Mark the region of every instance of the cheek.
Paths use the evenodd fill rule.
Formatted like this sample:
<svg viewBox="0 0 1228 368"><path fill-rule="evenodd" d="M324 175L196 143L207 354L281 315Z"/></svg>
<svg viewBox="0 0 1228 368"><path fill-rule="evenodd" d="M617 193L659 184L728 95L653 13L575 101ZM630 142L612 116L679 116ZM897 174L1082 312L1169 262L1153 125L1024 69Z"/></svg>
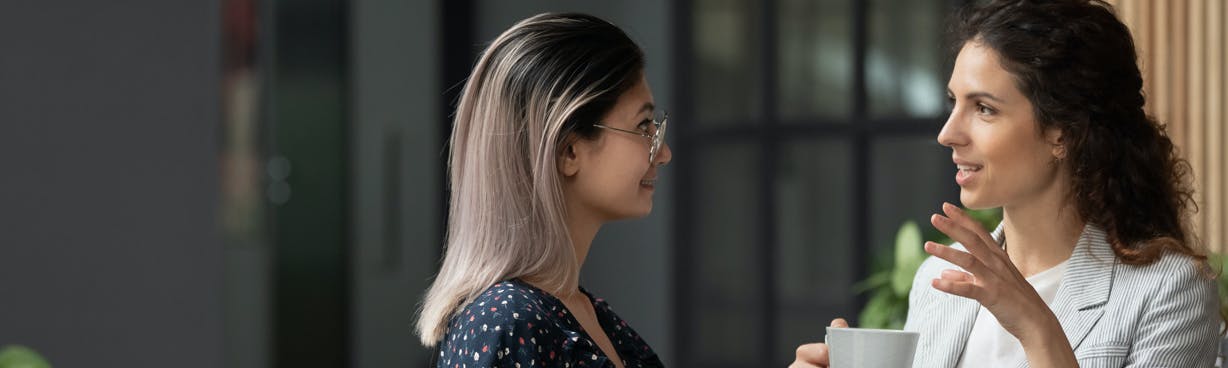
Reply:
<svg viewBox="0 0 1228 368"><path fill-rule="evenodd" d="M996 143L986 154L989 164L989 177L993 183L993 191L1001 195L1010 196L1031 193L1051 183L1055 178L1056 169L1048 152L1049 147L1033 137L1016 137L1010 140L1004 139Z"/></svg>
<svg viewBox="0 0 1228 368"><path fill-rule="evenodd" d="M614 180L624 182L638 182L645 173L648 167L647 154L647 150L635 145L629 143L620 145L609 147L602 159L604 176L610 180Z"/></svg>
<svg viewBox="0 0 1228 368"><path fill-rule="evenodd" d="M623 147L608 147L598 159L594 161L593 169L587 179L587 186L615 196L637 188L647 169L647 161L646 157L641 158Z"/></svg>
<svg viewBox="0 0 1228 368"><path fill-rule="evenodd" d="M636 162L632 162L630 157L622 161L610 166L606 173L604 185L608 187L612 193L616 193L623 195L634 193L638 190L640 181L642 180L645 172L644 167Z"/></svg>

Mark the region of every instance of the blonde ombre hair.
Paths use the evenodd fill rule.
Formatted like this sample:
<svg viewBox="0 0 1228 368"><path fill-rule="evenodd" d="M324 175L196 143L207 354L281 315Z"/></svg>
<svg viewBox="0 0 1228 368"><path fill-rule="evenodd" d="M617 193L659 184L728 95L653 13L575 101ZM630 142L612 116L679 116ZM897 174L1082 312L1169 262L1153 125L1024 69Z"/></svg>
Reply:
<svg viewBox="0 0 1228 368"><path fill-rule="evenodd" d="M449 155L450 204L446 248L441 267L419 308L417 332L424 346L433 347L443 338L452 317L494 283L514 278L523 279L555 295L565 296L576 290L579 268L566 224L566 216L561 177L557 165L561 153L573 139L595 139L601 132L592 125L614 106L619 96L640 80L644 66L642 50L616 26L588 14L545 14L525 19L501 34L484 50L465 85L454 116Z"/></svg>

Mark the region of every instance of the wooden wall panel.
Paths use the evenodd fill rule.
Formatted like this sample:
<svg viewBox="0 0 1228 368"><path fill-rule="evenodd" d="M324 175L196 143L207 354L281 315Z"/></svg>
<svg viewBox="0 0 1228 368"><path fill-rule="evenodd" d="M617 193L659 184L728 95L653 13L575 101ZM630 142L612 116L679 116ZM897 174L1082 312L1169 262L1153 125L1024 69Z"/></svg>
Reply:
<svg viewBox="0 0 1228 368"><path fill-rule="evenodd" d="M1117 9L1119 17L1130 27L1134 37L1144 78L1144 92L1148 98L1147 112L1168 126L1168 133L1191 164L1199 211L1191 221L1196 234L1210 250L1221 252L1228 250L1228 153L1225 146L1228 136L1225 121L1228 116L1228 74L1225 70L1228 48L1228 8L1223 0L1109 0Z"/></svg>

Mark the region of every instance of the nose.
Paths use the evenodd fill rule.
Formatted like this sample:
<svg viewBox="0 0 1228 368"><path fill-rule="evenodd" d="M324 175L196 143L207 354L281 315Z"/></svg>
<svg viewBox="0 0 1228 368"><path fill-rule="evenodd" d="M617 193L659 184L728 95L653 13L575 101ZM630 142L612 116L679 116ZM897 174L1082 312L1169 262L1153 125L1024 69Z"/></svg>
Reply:
<svg viewBox="0 0 1228 368"><path fill-rule="evenodd" d="M655 159L654 165L658 166L662 166L668 164L672 159L672 151L668 143L664 142L661 142L661 145Z"/></svg>
<svg viewBox="0 0 1228 368"><path fill-rule="evenodd" d="M938 143L944 146L953 148L957 146L962 146L967 144L967 135L965 131L964 117L958 109L953 109L947 120L944 124L937 137Z"/></svg>

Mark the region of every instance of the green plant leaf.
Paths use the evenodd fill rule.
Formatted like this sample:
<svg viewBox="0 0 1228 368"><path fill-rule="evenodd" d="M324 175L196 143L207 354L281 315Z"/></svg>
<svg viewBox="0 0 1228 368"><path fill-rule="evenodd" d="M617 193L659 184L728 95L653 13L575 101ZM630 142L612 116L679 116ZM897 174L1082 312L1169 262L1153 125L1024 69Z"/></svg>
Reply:
<svg viewBox="0 0 1228 368"><path fill-rule="evenodd" d="M1221 301L1221 315L1228 315L1228 277L1225 273L1228 268L1228 255L1216 253L1211 253L1208 260L1213 272L1216 272L1219 294Z"/></svg>
<svg viewBox="0 0 1228 368"><path fill-rule="evenodd" d="M883 270L874 273L868 278L852 285L853 292L859 294L878 289L889 284L892 276L891 270Z"/></svg>
<svg viewBox="0 0 1228 368"><path fill-rule="evenodd" d="M36 352L28 347L17 345L11 345L0 348L0 368L51 368L50 364L41 356Z"/></svg>
<svg viewBox="0 0 1228 368"><path fill-rule="evenodd" d="M889 323L892 318L893 304L895 301L894 295L887 289L879 289L869 300L859 316L860 327L865 328L888 328Z"/></svg>
<svg viewBox="0 0 1228 368"><path fill-rule="evenodd" d="M1001 208L989 208L991 209L969 210L965 212L970 215L969 216L979 222L981 226L990 231L994 230L1001 221L1002 217Z"/></svg>
<svg viewBox="0 0 1228 368"><path fill-rule="evenodd" d="M908 304L907 295L901 297L897 297L895 302L892 305L892 310L889 316L890 318L886 327L888 329L903 329L906 321L909 306Z"/></svg>
<svg viewBox="0 0 1228 368"><path fill-rule="evenodd" d="M911 284L917 270L926 257L923 247L923 242L920 228L914 221L906 221L897 232L895 246L895 261L892 273L892 289L897 296L902 295L906 296L911 288Z"/></svg>

